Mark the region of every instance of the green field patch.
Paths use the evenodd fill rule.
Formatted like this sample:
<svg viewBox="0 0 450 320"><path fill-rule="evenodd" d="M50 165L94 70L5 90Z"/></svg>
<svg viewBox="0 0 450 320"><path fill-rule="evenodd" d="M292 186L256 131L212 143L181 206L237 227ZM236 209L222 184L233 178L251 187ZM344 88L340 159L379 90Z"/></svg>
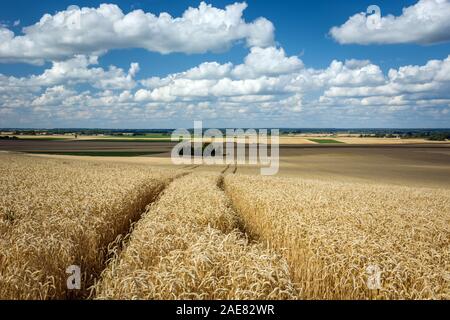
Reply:
<svg viewBox="0 0 450 320"><path fill-rule="evenodd" d="M65 138L47 137L38 137L34 138L30 137L24 138L19 137L18 140L22 140L33 141L35 140L40 141L62 141L71 140L74 138Z"/></svg>
<svg viewBox="0 0 450 320"><path fill-rule="evenodd" d="M176 141L171 141L171 139L124 139L123 138L113 139L109 138L111 139L97 139L81 140L78 141L102 142L128 142L147 143L155 143L180 142L180 140Z"/></svg>
<svg viewBox="0 0 450 320"><path fill-rule="evenodd" d="M343 142L337 140L331 139L307 139L310 141L320 144L343 144Z"/></svg>
<svg viewBox="0 0 450 320"><path fill-rule="evenodd" d="M170 141L171 135L169 134L145 134L145 135L123 136L119 136L109 135L102 138L100 139L110 139L114 138L125 139L169 139Z"/></svg>
<svg viewBox="0 0 450 320"><path fill-rule="evenodd" d="M147 151L31 151L26 153L35 154L61 155L76 156L81 156L104 157L136 157L140 156L160 154L165 152L157 151L158 152Z"/></svg>

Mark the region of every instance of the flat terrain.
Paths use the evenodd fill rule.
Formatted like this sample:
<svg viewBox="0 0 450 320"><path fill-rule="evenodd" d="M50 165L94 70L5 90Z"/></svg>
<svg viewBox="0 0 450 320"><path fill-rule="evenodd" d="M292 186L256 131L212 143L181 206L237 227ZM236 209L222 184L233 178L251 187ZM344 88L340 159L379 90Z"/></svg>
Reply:
<svg viewBox="0 0 450 320"><path fill-rule="evenodd" d="M162 153L168 153L176 143L168 142L163 142L159 141L153 142L117 141L85 140L56 141L40 140L0 140L0 150L24 152L37 152L42 153L47 152L51 153L66 152L120 152L149 152L149 154Z"/></svg>
<svg viewBox="0 0 450 320"><path fill-rule="evenodd" d="M282 141L280 148L280 176L299 177L326 180L337 180L370 183L383 183L444 188L450 188L450 143L421 143L395 144L391 143L383 144L379 143L365 144L318 144L311 142L307 144L286 144ZM110 162L141 163L159 167L173 167L170 158L170 153L175 143L171 142L100 141L56 141L34 140L0 140L0 150L39 153L34 156L63 158L84 160L89 159L99 159ZM229 172L248 174L259 174L260 170L257 166L242 166L228 168ZM183 166L194 167L198 171L224 171L227 166ZM337 140L354 139L361 142L360 138L341 138ZM41 155L49 152L53 155Z"/></svg>
<svg viewBox="0 0 450 320"><path fill-rule="evenodd" d="M327 136L313 135L309 136L305 135L306 136L280 136L280 144L292 144L296 145L303 144L326 144L328 140L332 140L329 142L334 143L339 142L347 144L366 145L388 145L421 144L421 143L432 144L441 144L446 142L434 141L430 141L423 139L407 139L385 138L366 137L342 136Z"/></svg>
<svg viewBox="0 0 450 320"><path fill-rule="evenodd" d="M318 144L335 144L344 143L340 141L335 139L308 139L311 141Z"/></svg>
<svg viewBox="0 0 450 320"><path fill-rule="evenodd" d="M424 143L435 144L446 143L439 141L431 141L423 139L407 139L387 138L365 137L359 137L359 135L338 135L328 136L318 134L314 135L280 135L280 144L292 144L296 145L313 144L321 144L326 143L326 140L336 141L348 144L396 144L411 144ZM76 137L71 135L59 135L43 136L29 135L15 136L21 140L54 141L104 141L127 142L135 142L139 141L144 142L171 142L171 136L163 134L147 134L149 135L133 136L110 136L84 135Z"/></svg>
<svg viewBox="0 0 450 320"><path fill-rule="evenodd" d="M296 146L283 146L280 152L280 175L338 181L357 181L367 183L387 183L391 184L450 188L450 145L416 144L418 145L400 145L396 146L390 145L351 145L302 147Z"/></svg>

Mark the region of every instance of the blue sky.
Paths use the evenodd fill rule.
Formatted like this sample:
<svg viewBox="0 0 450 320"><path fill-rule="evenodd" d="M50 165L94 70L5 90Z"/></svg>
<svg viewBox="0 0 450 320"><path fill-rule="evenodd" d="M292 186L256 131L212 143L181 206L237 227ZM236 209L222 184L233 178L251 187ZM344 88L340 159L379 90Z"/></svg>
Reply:
<svg viewBox="0 0 450 320"><path fill-rule="evenodd" d="M36 51L43 50L36 59L22 56L24 52L13 52L6 42L0 50L0 83L6 93L8 87L22 86L24 93L16 92L14 97L0 91L0 127L130 127L147 128L188 126L196 119L204 120L210 126L281 127L449 127L448 80L436 74L447 67L450 43L442 34L450 34L449 26L439 14L450 20L447 0L422 0L425 4L402 19L402 9L419 5L417 1L376 1L383 17L389 14L397 17L395 21L382 21L381 32L386 35L381 41L375 33L355 34L362 27L342 24L376 2L363 0L341 1L260 1L248 0L241 17L250 25L261 16L274 27L272 43L249 44L254 37L259 41L265 34L264 28L256 31L258 35L237 37L231 41L221 39L222 32L214 38L220 48L183 48L164 53L150 45L135 49L136 37L129 40L125 34L118 44L102 46L104 39L99 38L98 43L102 52L90 51L78 43L66 54L45 56L46 49L39 47L42 35L36 40ZM124 16L137 9L157 16L164 11L175 17L181 17L188 7L199 8L200 1L151 0L141 1L35 1L15 0L0 3L0 24L15 37L22 35L22 27L35 25L46 13L54 17L57 12L64 12L71 4L96 10L103 3L116 4ZM72 75L70 80L62 76L55 80L43 80L46 70L56 69L55 63L67 63L66 68L103 69L102 76L111 77L106 72L111 65L123 71L119 78L130 83L99 85L84 75ZM214 82L210 74L203 78L197 75L185 78L183 73L206 62L214 62L216 69L231 62L232 66ZM237 76L233 69L243 63L255 46L267 52L255 56L258 61L262 56L270 60L244 70L254 75L242 74ZM422 18L413 14L429 10L432 26L429 31L415 34L408 22L417 28ZM236 87L238 92L231 91L223 96L219 94L217 84L221 83ZM95 63L70 62L76 55L88 57L97 56ZM225 1L208 1L211 7L221 10L235 2ZM137 63L140 70L125 80L131 63ZM149 87L140 82L156 76L159 82ZM268 52L268 48L274 48L282 56L278 62ZM195 89L192 95L180 92L182 84ZM148 33L143 30L139 35L145 41L157 44L158 39L145 39ZM181 40L175 38L162 45L167 48ZM369 74L365 80L352 81L362 73ZM97 31L91 27L82 34L87 37ZM430 60L439 60L440 64L426 67ZM249 92L239 90L239 84L250 87ZM274 64L270 70L262 70L263 64ZM399 71L395 79L390 77L391 69ZM162 91L169 92L174 96L161 98ZM422 89L411 85L421 79ZM340 28L342 32L330 33L332 27ZM344 64L351 59L366 62ZM411 68L412 72L399 72L404 67ZM127 100L117 98L126 91ZM45 46L52 45L52 40L45 39ZM356 91L351 95L344 95L342 91ZM203 93L194 94L201 84ZM45 29L38 29L35 33L45 34ZM427 1L436 1L436 5L428 5ZM344 80L336 84L332 78ZM342 63L331 67L333 61Z"/></svg>

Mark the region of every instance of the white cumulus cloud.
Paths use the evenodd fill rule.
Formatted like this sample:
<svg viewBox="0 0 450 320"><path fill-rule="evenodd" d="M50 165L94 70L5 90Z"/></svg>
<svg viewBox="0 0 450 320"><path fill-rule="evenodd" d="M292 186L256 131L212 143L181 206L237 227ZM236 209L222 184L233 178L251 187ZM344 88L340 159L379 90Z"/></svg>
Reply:
<svg viewBox="0 0 450 320"><path fill-rule="evenodd" d="M331 36L337 41L342 44L398 44L407 43L430 44L445 42L450 41L450 0L419 0L415 5L404 8L401 16L386 15L381 17L377 23L377 27L368 27L368 20L373 20L376 16L364 13L359 13L352 16L342 25L338 27L333 27L330 31ZM383 12L382 6L380 11Z"/></svg>
<svg viewBox="0 0 450 320"><path fill-rule="evenodd" d="M140 10L135 10L126 14L115 4L102 4L97 8L80 8L72 6L65 10L52 15L46 13L36 24L23 28L23 35L16 35L10 30L4 27L0 27L0 62L19 61L31 63L66 59L78 54L91 55L100 55L112 49L131 48L142 48L155 52L166 54L175 52L190 53L204 53L210 51L221 51L228 48L238 41L243 40L250 46L266 47L272 45L274 41L274 28L272 23L263 17L247 24L243 17L243 11L247 8L247 3L237 3L229 5L222 9L201 2L198 8L188 8L181 17L174 18L167 13L162 13L157 16L151 13Z"/></svg>

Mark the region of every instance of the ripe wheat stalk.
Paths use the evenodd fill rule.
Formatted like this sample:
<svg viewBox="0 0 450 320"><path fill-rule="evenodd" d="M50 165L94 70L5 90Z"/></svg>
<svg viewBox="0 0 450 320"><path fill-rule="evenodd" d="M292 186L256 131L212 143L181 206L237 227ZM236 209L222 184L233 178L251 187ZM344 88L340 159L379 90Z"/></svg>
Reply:
<svg viewBox="0 0 450 320"><path fill-rule="evenodd" d="M175 171L160 172L143 166L129 166L90 162L64 161L12 155L1 155L0 162L0 299L60 299L86 295L87 288L104 267L108 245L119 235L127 232L132 222L137 220L147 204L157 196L176 174ZM66 284L66 268L71 265L80 265L82 273L82 291L68 292Z"/></svg>
<svg viewBox="0 0 450 320"><path fill-rule="evenodd" d="M290 265L301 299L450 299L449 281L450 239L450 195L447 190L441 190L387 186L371 186L360 184L301 180L297 179L268 178L230 175L224 178L225 190L230 197L236 210L241 214L246 230L283 254ZM381 271L381 287L374 290L367 286L368 277L367 270L370 266L377 266Z"/></svg>
<svg viewBox="0 0 450 320"><path fill-rule="evenodd" d="M223 192L217 187L218 175L196 174L176 180L165 190L162 196L147 212L137 224L124 251L116 256L102 275L101 280L96 287L97 299L280 299L294 299L295 294L286 262L272 252L257 244L250 243L238 229L238 221Z"/></svg>

